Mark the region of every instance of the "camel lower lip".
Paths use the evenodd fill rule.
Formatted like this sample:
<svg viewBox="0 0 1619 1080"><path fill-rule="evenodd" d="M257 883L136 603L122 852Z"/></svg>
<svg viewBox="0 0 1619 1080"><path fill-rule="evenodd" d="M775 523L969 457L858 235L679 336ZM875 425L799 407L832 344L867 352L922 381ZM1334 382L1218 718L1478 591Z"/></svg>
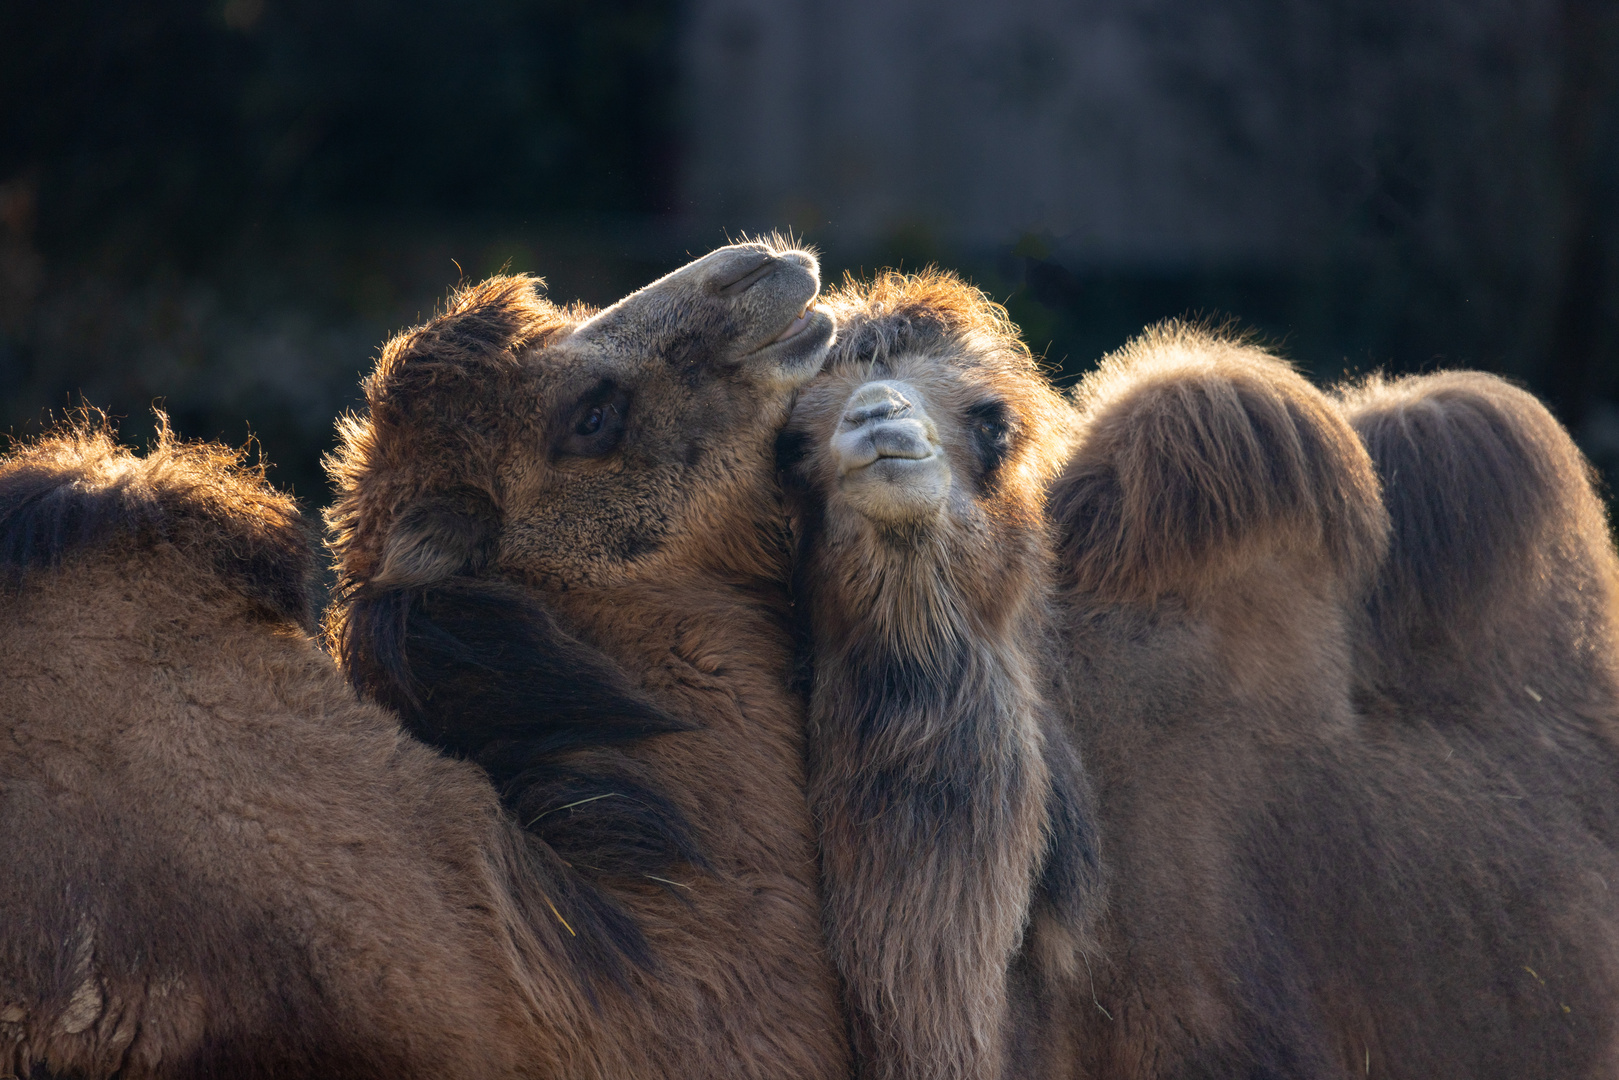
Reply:
<svg viewBox="0 0 1619 1080"><path fill-rule="evenodd" d="M935 452L918 457L895 454L881 454L867 461L845 463L839 470L840 476L849 477L869 470L874 475L882 477L889 471L880 467L886 464L890 466L909 467L922 466L934 462L940 455Z"/></svg>
<svg viewBox="0 0 1619 1080"><path fill-rule="evenodd" d="M807 308L776 337L772 339L771 344L779 343L787 340L802 332L810 323L809 311Z"/></svg>

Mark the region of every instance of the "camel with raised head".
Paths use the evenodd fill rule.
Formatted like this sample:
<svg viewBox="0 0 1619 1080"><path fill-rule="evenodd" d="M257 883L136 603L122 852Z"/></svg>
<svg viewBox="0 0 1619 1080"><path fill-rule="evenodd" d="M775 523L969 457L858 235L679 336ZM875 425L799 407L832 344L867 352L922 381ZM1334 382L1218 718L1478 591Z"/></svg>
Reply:
<svg viewBox="0 0 1619 1080"><path fill-rule="evenodd" d="M445 315L388 353L372 391L370 422L352 425L339 544L352 594L338 632L353 674L385 692L427 736L454 734L461 763L421 746L386 711L362 702L310 636L312 558L292 505L224 450L165 441L138 459L92 429L61 434L0 461L0 558L9 581L0 647L9 687L0 704L0 829L9 868L0 893L0 1072L98 1077L846 1076L848 1059L832 970L820 941L812 833L803 801L799 711L786 689L785 556L775 557L772 443L795 386L815 373L831 332L826 316L804 312L819 287L812 257L749 244L712 254L594 317L545 304L526 280L503 279L456 295ZM675 602L609 614L663 620L661 667L613 659L506 561L544 548L542 520L559 530L568 565L600 588L627 558L662 558L652 594ZM517 436L487 456L495 431ZM407 441L391 423L417 420Z"/></svg>
<svg viewBox="0 0 1619 1080"><path fill-rule="evenodd" d="M827 1076L847 1071L847 1047L819 922L814 836L803 793L803 702L789 690L793 654L786 527L775 480L773 449L796 390L818 371L833 332L829 316L812 308L820 284L813 256L778 244L750 243L723 249L598 313L550 306L525 279L498 278L457 294L440 316L391 340L365 386L366 413L347 423L332 469L340 497L329 515L341 583L328 630L339 661L359 689L399 711L412 733L481 765L562 883L554 927L590 987L593 1051L607 1075Z"/></svg>
<svg viewBox="0 0 1619 1080"><path fill-rule="evenodd" d="M985 1009L978 1023L1007 1024L1020 1072L1070 1076L1610 1076L1616 1064L1619 906L1606 881L1619 869L1619 758L1613 741L1612 550L1576 452L1554 424L1517 420L1531 454L1485 456L1465 493L1435 467L1414 505L1487 497L1505 477L1515 504L1545 512L1501 528L1488 573L1433 557L1451 541L1392 497L1397 529L1394 562L1384 563L1389 525L1373 461L1334 403L1281 362L1242 341L1168 324L1108 360L1079 389L1075 448L1050 488L1056 588L1051 604L1007 608L1030 620L1051 613L1057 682L1041 687L1085 761L1084 819L1093 823L1104 872L1076 893L1053 949L1050 924L1031 919L1020 954L1009 961L1013 1007ZM829 599L907 564L879 546L907 545L913 564L937 561L939 517L967 528L1001 496L952 478L922 464L942 450L951 477L972 477L978 407L991 395L1018 430L1048 431L1042 406L1025 419L1020 402L1044 402L1043 380L1031 363L1008 364L996 339L927 331L945 320L933 277L893 280L832 305L846 326L880 325L863 339L851 329L819 385L805 392L805 435L789 448L821 520L807 536L841 558L824 563L811 551L805 590ZM1498 599L1474 584L1533 581L1499 597L1534 627L1575 649L1505 709L1488 705L1497 688L1473 695L1470 723L1406 701L1367 708L1402 685L1453 699L1479 672L1443 673L1445 635L1461 628L1451 655L1496 668L1484 646L1512 633L1467 639ZM887 956L926 956L931 936L898 919L876 933L850 932L833 950L846 980L871 979ZM1008 572L974 558L940 563L933 611L947 615L959 595L996 595ZM935 755L942 782L885 789L916 812L993 771L958 754ZM838 379L864 363L905 370L899 401L866 408ZM821 724L860 736L881 728L893 714L847 694L829 695ZM894 1018L908 1003L876 998L899 1029L923 1033L895 1061L958 1060L952 1040L919 1021ZM868 528L862 487L912 515L904 530ZM883 744L848 736L837 772L882 764ZM928 856L976 871L971 841L940 832ZM1004 875L997 899L1040 907L1035 875ZM1369 441L1386 398L1361 404L1358 422ZM961 977L947 962L909 976L939 985ZM1453 425L1452 463L1480 461ZM882 631L881 616L848 615L858 636ZM896 888L886 877L841 886L882 895ZM866 825L878 853L891 828L880 819Z"/></svg>

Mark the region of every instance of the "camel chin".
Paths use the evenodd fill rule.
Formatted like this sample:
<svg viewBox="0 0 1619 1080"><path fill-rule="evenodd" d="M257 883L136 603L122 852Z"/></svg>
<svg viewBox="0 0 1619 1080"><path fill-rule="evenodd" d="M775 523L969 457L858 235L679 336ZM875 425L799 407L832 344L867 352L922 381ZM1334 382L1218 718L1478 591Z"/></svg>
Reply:
<svg viewBox="0 0 1619 1080"><path fill-rule="evenodd" d="M830 445L843 496L857 512L877 524L915 524L935 520L949 499L952 472L936 427L922 405L922 395L904 382L880 380L863 384L851 394Z"/></svg>

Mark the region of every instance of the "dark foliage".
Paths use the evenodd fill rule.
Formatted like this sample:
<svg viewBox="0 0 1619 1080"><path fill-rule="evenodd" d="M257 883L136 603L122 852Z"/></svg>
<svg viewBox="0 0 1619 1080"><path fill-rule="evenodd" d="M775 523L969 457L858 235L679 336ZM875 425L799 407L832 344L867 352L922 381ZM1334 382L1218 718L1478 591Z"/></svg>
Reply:
<svg viewBox="0 0 1619 1080"><path fill-rule="evenodd" d="M6 120L0 139L0 179L32 170L40 174L45 241L92 242L108 228L143 231L167 248L207 249L244 225L282 215L327 211L459 213L472 204L486 212L568 208L615 211L662 210L672 178L665 117L672 74L670 12L659 0L440 3L414 0L401 4L170 0L111 5L102 0L69 0L64 4L7 4L0 19L0 98ZM499 161L499 168L468 167L474 162Z"/></svg>

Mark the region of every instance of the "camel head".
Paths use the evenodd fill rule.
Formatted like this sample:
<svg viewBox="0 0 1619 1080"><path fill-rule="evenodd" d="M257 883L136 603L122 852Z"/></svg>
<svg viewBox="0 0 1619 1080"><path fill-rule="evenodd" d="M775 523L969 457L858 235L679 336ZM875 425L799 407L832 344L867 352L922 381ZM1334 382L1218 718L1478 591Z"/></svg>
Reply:
<svg viewBox="0 0 1619 1080"><path fill-rule="evenodd" d="M1042 513L1045 484L1061 465L1068 443L1069 410L1039 370L1001 308L951 274L929 271L915 275L887 274L866 285L848 284L826 303L839 320L839 340L823 373L803 394L778 449L791 486L809 493L815 519L815 545L828 559L899 560L923 547L949 551L939 562L954 567L959 581L983 582L982 611L1001 609L1012 577L1040 562L1044 539Z"/></svg>
<svg viewBox="0 0 1619 1080"><path fill-rule="evenodd" d="M671 546L683 563L698 549L730 553L739 511L751 524L756 499L769 497L771 440L784 421L793 392L818 371L833 331L828 315L810 307L819 289L818 262L807 252L755 241L716 250L599 312L555 306L536 294L535 281L521 277L496 278L453 294L443 315L390 341L365 387L369 415L343 424L343 449L331 465L341 493L331 517L341 575L346 585L423 586L466 572L486 572L569 588L669 572ZM725 538L705 549L706 534Z"/></svg>

